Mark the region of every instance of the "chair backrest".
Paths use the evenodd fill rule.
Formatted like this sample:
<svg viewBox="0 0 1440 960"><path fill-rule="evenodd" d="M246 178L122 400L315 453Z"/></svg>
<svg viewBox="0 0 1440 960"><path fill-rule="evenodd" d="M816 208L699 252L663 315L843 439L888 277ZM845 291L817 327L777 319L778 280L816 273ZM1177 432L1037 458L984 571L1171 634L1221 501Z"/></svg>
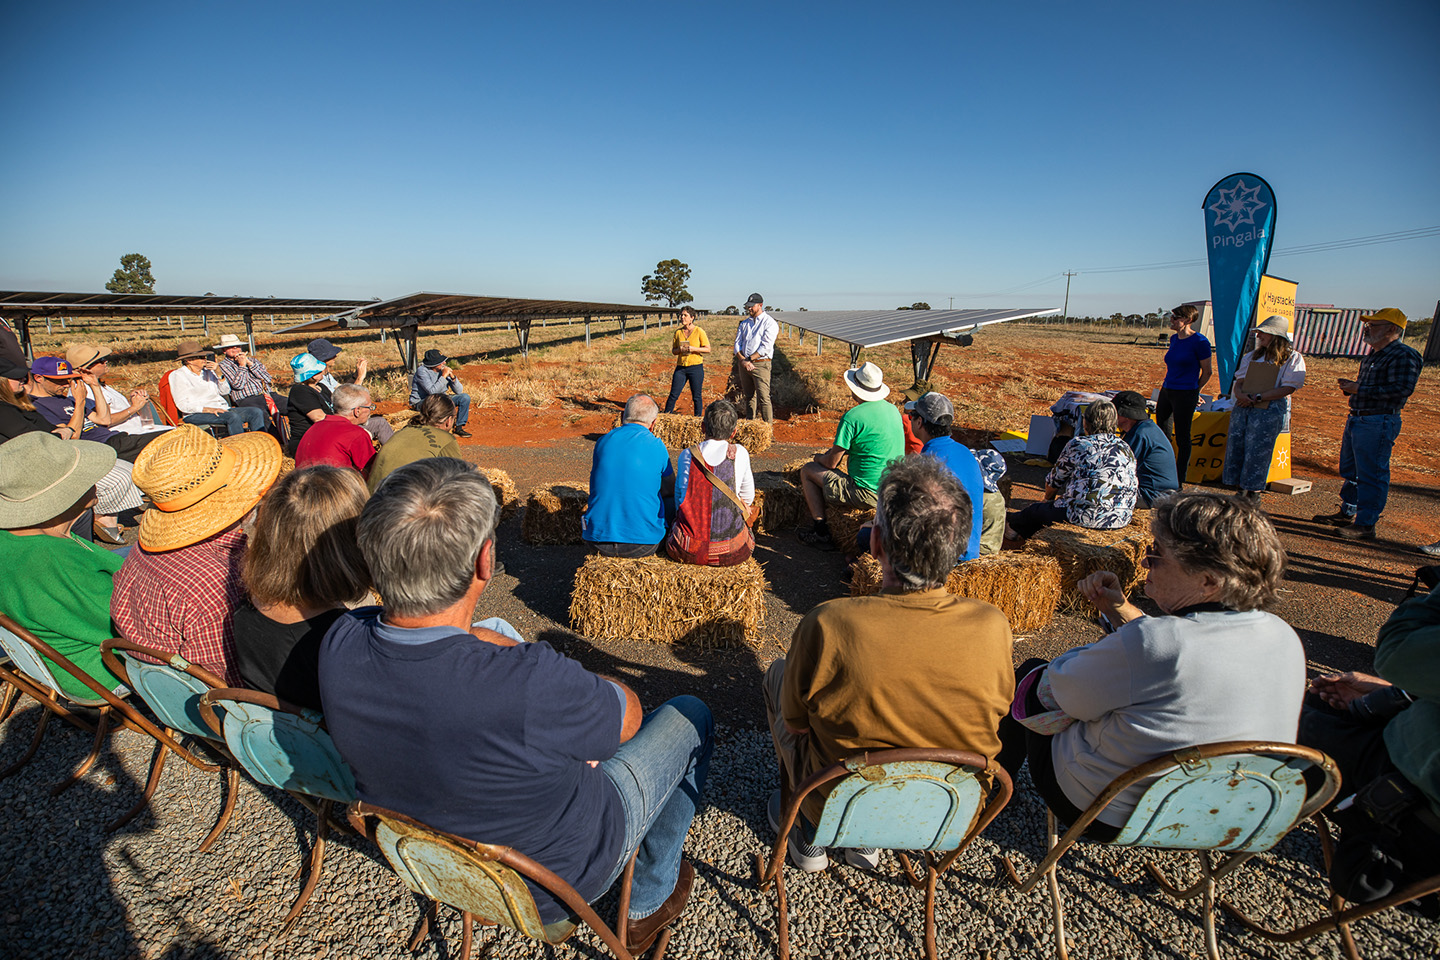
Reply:
<svg viewBox="0 0 1440 960"><path fill-rule="evenodd" d="M1147 788L1113 844L1119 845L1257 853L1271 849L1287 832L1334 796L1340 786L1332 763L1321 752L1290 744L1228 742L1187 749L1137 768L1106 789L1107 795L1125 780L1131 783L1159 774ZM1303 772L1312 765L1327 770L1327 784L1312 795Z"/></svg>
<svg viewBox="0 0 1440 960"><path fill-rule="evenodd" d="M156 716L165 726L178 732L213 740L217 737L200 715L199 698L209 690L225 687L223 681L192 665L177 654L145 647L122 640L107 640L102 645L102 655L111 672L125 679L130 687L149 705ZM156 663L140 659L135 655L136 651L168 662Z"/></svg>
<svg viewBox="0 0 1440 960"><path fill-rule="evenodd" d="M869 752L852 758L831 768L840 779L829 791L813 842L822 847L870 847L886 849L947 851L956 849L964 842L986 797L977 775L986 767L985 758L951 751L906 749Z"/></svg>
<svg viewBox="0 0 1440 960"><path fill-rule="evenodd" d="M170 370L162 374L158 383L158 391L160 402L160 410L164 415L166 422L172 426L177 426L180 421L180 415L174 401L169 379L174 370Z"/></svg>
<svg viewBox="0 0 1440 960"><path fill-rule="evenodd" d="M232 755L256 781L289 791L348 804L356 798L353 774L336 749L328 733L321 727L322 715L312 710L295 708L282 704L271 695L248 690L225 688L205 692L198 704L206 725L224 740ZM223 719L216 712L223 709Z"/></svg>
<svg viewBox="0 0 1440 960"><path fill-rule="evenodd" d="M111 702L97 693L92 697L76 697L60 688L54 670L62 669L78 678L89 677L67 659L6 616L0 613L0 647L10 658L12 667L38 686L69 702L92 707L103 706ZM118 698L126 697L130 691L123 684L110 691Z"/></svg>

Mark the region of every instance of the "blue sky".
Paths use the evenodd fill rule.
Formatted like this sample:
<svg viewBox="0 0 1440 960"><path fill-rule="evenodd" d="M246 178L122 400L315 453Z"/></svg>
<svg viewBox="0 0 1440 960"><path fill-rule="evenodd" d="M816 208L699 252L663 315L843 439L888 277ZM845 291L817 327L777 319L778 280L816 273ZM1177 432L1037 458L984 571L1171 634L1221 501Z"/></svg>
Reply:
<svg viewBox="0 0 1440 960"><path fill-rule="evenodd" d="M1209 295L1205 266L1099 273L1095 271L1205 257L1201 199L1214 181L1239 170L1265 176L1277 194L1277 230L1270 272L1300 282L1300 301L1401 309L1428 317L1440 292L1440 236L1287 257L1286 248L1440 226L1440 85L1432 62L1440 9L1432 0L1387 3L727 4L186 2L6 4L0 23L10 40L0 68L7 145L0 152L0 287L100 291L125 252L150 257L160 292L384 298L420 290L640 303L640 277L671 256L689 262L697 305L718 310L757 290L783 309L889 307L920 300L954 306L1059 306L1071 270L1071 313L1142 312Z"/></svg>

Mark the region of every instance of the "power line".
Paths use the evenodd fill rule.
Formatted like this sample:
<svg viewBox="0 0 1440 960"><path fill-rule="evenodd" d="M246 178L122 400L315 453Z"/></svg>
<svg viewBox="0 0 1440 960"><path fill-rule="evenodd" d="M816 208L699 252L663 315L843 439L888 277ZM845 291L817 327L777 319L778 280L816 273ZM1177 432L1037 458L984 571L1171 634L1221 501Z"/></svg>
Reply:
<svg viewBox="0 0 1440 960"><path fill-rule="evenodd" d="M1329 241L1283 248L1272 251L1271 258L1301 255L1440 236L1440 225L1387 233ZM1193 258L1191 259L1112 267L1082 269L1080 273L1103 274L1173 269L1206 265L1209 258Z"/></svg>

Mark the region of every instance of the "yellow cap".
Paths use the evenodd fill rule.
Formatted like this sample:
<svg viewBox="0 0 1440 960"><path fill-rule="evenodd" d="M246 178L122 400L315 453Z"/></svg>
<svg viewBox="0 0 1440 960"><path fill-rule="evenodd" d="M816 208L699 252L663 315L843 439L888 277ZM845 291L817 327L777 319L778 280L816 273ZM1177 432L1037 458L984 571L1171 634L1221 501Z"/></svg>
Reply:
<svg viewBox="0 0 1440 960"><path fill-rule="evenodd" d="M1389 307L1377 311L1373 314L1363 315L1359 318L1363 321L1384 321L1395 325L1401 329L1405 329L1408 321L1406 315L1397 308Z"/></svg>

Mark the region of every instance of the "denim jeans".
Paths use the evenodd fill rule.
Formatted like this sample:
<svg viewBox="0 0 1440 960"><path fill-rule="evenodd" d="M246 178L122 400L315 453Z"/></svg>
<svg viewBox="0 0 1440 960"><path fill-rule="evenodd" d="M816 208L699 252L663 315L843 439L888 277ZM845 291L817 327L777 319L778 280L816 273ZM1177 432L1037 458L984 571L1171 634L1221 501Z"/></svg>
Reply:
<svg viewBox="0 0 1440 960"><path fill-rule="evenodd" d="M1351 415L1347 418L1342 437L1339 471L1344 482L1340 491L1342 513L1354 515L1357 526L1374 526L1386 505L1390 475L1390 457L1393 444L1401 429L1401 418L1399 414L1361 416Z"/></svg>
<svg viewBox="0 0 1440 960"><path fill-rule="evenodd" d="M455 425L456 429L462 428L467 424L471 400L468 394L464 393L457 393L450 396L456 407L456 421Z"/></svg>
<svg viewBox="0 0 1440 960"><path fill-rule="evenodd" d="M1275 443L1287 419L1290 397L1270 401L1269 408L1236 407L1232 410L1227 441L1223 478L1225 484L1249 491L1263 491L1273 456Z"/></svg>
<svg viewBox="0 0 1440 960"><path fill-rule="evenodd" d="M663 413L673 413L678 399L688 380L696 416L703 416L702 393L704 374L704 364L694 364L689 366L678 366L673 370L671 389L664 408Z"/></svg>
<svg viewBox="0 0 1440 960"><path fill-rule="evenodd" d="M246 431L264 431L267 418L265 410L249 406L239 406L227 409L224 413L218 414L199 413L185 415L183 419L185 423L200 426L223 425L227 432L227 436L236 436Z"/></svg>
<svg viewBox="0 0 1440 960"><path fill-rule="evenodd" d="M621 854L607 887L619 877L632 854L637 854L628 919L641 920L659 910L677 882L685 838L700 804L713 746L714 723L708 707L694 696L680 696L668 701L646 716L638 733L600 766L622 797L627 828Z"/></svg>

